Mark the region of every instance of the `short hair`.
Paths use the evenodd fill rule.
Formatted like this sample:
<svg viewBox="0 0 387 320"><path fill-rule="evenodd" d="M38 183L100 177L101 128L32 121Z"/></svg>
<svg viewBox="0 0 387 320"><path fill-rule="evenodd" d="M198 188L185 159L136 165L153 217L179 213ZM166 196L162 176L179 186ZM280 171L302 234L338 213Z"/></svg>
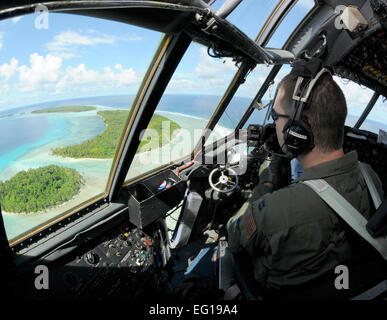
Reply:
<svg viewBox="0 0 387 320"><path fill-rule="evenodd" d="M344 94L341 89L330 74L325 73L316 83L312 91L309 102L304 108L302 114L302 119L308 122L311 127L314 137L314 143L321 151L332 151L342 148L344 136L344 126L347 113L347 106ZM282 79L278 87L285 90L281 103L281 107L287 112L291 114L292 98L298 75L290 73Z"/></svg>

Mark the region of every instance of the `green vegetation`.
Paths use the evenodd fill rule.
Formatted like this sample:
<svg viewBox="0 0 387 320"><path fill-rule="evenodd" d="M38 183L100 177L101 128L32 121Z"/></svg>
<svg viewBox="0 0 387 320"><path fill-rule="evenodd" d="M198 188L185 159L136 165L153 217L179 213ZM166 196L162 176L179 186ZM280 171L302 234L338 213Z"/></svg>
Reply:
<svg viewBox="0 0 387 320"><path fill-rule="evenodd" d="M173 137L175 130L182 128L175 122L163 116L158 115L154 114L149 124L147 129L151 129L156 131L159 139L158 143L158 147L161 147L170 143L170 142ZM153 148L144 148L145 145L149 143L151 138L147 140L143 140L141 141L137 152L144 150L148 151ZM163 132L162 127L163 122L167 122L166 127L168 129Z"/></svg>
<svg viewBox="0 0 387 320"><path fill-rule="evenodd" d="M80 144L60 148L56 148L52 150L53 155L75 158L89 158L108 159L113 158L117 147L126 121L128 116L128 111L124 110L114 110L112 111L99 111L97 114L103 118L106 125L106 128L104 132L92 139L86 141ZM154 114L148 127L157 131L159 138L159 145L165 144L169 143L174 131L180 128L178 124L165 117ZM170 124L170 135L167 133L162 133L162 123L167 120ZM141 141L138 153L146 144L150 141Z"/></svg>
<svg viewBox="0 0 387 320"><path fill-rule="evenodd" d="M44 210L61 204L69 200L78 193L83 183L82 176L74 169L52 165L26 171L21 171L9 180L0 183L0 200L3 210L7 212L20 213L31 213Z"/></svg>
<svg viewBox="0 0 387 320"><path fill-rule="evenodd" d="M63 106L65 107L51 108L44 109L32 111L32 113L52 113L71 112L83 112L87 111L96 110L96 107L88 106Z"/></svg>

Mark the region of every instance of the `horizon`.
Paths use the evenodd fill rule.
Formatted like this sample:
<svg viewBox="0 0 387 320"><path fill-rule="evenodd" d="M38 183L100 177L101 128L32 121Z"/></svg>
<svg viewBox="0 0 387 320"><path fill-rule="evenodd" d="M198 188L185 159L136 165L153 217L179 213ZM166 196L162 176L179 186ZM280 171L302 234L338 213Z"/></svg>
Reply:
<svg viewBox="0 0 387 320"><path fill-rule="evenodd" d="M6 115L18 109L33 108L41 104L58 103L78 99L86 99L98 92L97 100L112 96L135 96L163 34L154 31L113 21L81 16L67 15L52 13L49 20L49 26L46 30L33 28L36 15L24 15L17 19L6 19L0 23L0 49L2 53L0 64L0 115ZM193 42L188 48L168 84L164 96L169 95L223 96L237 71L234 61L230 58L214 59L209 56L205 47ZM266 17L276 5L277 1L242 2L235 12L231 13L228 19L250 37L255 38L264 22L258 19ZM279 48L285 43L291 32L314 5L314 0L298 2L275 33L267 46ZM360 116L374 92L351 81L343 81L335 78L345 94L350 115ZM257 65L247 77L236 93L236 98L248 98L252 100L272 68L264 65ZM387 122L387 108L380 97L368 119L380 123ZM275 83L291 70L288 65L284 65L275 79ZM221 4L214 3L214 8Z"/></svg>
<svg viewBox="0 0 387 320"><path fill-rule="evenodd" d="M90 99L102 99L107 98L128 97L135 98L136 94L108 94L110 95L92 96L86 96L68 99L52 100L27 105L23 105L8 109L0 110L0 116L10 116L21 113L23 110L33 111L41 109L39 106L44 107L47 105L57 103L65 103L74 101L78 101ZM168 93L163 95L160 101L165 97L172 96L184 96L207 97L212 97L221 98L221 95L211 94L205 94L183 93ZM382 120L378 120L367 117L364 122L368 122L368 121L385 126L387 125ZM251 97L242 96L238 96L234 95L233 99L245 99L251 100ZM347 117L359 118L359 115L352 113L348 113ZM63 105L56 105L51 108L57 108L65 106ZM100 106L115 108L115 107L100 104ZM86 104L92 106L94 104ZM179 113L184 114L183 111ZM270 100L266 100L267 103ZM265 104L265 101L262 102ZM248 106L247 104L246 110Z"/></svg>

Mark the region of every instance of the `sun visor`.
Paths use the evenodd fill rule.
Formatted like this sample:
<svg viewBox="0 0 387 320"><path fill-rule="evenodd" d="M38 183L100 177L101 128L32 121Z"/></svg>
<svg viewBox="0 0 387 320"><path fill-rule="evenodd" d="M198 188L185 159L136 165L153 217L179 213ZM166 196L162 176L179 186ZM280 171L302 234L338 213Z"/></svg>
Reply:
<svg viewBox="0 0 387 320"><path fill-rule="evenodd" d="M25 14L45 11L49 12L75 14L112 20L150 29L167 34L176 33L182 31L194 19L196 11L200 7L190 6L185 6L180 4L164 2L142 1L79 1L67 1L43 2L32 4L31 3L23 5L19 2L12 2L7 5L2 5L0 11L0 20ZM195 5L203 3L195 1Z"/></svg>

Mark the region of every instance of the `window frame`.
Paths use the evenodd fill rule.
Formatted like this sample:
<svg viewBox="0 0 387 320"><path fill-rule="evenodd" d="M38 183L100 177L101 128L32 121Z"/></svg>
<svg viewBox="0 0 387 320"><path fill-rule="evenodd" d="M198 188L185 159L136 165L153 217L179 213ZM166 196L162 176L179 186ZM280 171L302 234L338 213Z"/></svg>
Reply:
<svg viewBox="0 0 387 320"><path fill-rule="evenodd" d="M147 71L139 87L121 137L111 167L107 184L104 192L95 196L54 218L43 223L39 226L12 239L8 239L8 244L13 252L26 252L37 247L47 237L55 237L57 241L53 241L43 249L57 246L61 239L54 236L59 232L75 231L74 226L79 223L80 219L83 221L104 210L107 206L112 208L111 214L118 210L122 210L121 206L117 204L124 179L126 175L125 164L128 159L128 145L133 138L132 128L141 132L142 126L146 128L149 122L144 115L151 113L150 108L150 101L153 100L153 106L157 104L176 67L192 39L183 33L166 35L162 38L151 61ZM66 1L58 3L37 3L36 5L45 5L53 12L75 13L90 17L96 16L92 10L96 8L106 8L106 3L103 1L91 4L87 1L71 2ZM24 5L0 10L0 19L5 19L15 17L34 12L35 5ZM144 7L159 8L160 4L150 5L145 1L148 5ZM114 21L114 15L109 15L103 19ZM183 16L187 12L193 13L193 8L187 10L183 8ZM132 1L130 7L138 8L139 4ZM121 3L114 3L118 9L126 6ZM88 226L95 221L91 219L86 225ZM165 7L173 7L173 5L166 3ZM111 9L111 1L107 10ZM134 149L133 142L130 147ZM135 141L139 142L137 137ZM130 163L126 164L128 168Z"/></svg>
<svg viewBox="0 0 387 320"><path fill-rule="evenodd" d="M82 15L118 21L168 33L161 41L154 57L140 86L136 97L133 102L132 107L114 158L105 192L92 198L64 213L53 221L48 221L41 226L12 240L9 244L13 252L25 251L32 246L37 245L43 241L46 245L39 248L38 252L46 251L57 246L67 238L75 235L76 230L75 225L79 225L80 221L90 228L94 220L87 220L93 216L106 217L122 209L119 204L121 190L123 186L133 183L133 181L124 182L127 173L139 144L137 133L148 126L151 116L158 103L176 68L192 40L186 33L180 33L190 22L200 8L165 2L134 1L116 2L106 1L92 2L83 0L75 2L67 1L37 3L18 6L14 4L7 8L0 10L0 19L15 17L25 14L33 13L37 5L45 5L50 11ZM274 32L283 15L291 9L297 1L293 0L281 0L268 19L255 41L257 45L262 45L271 38L270 32ZM177 24L171 27L169 23L163 28L163 21L157 20L153 26L151 17L146 16L150 22L139 21L137 14L137 9L150 10L153 14L160 10L176 16ZM236 90L231 89L226 91L211 120L207 127L214 127L224 111ZM236 79L241 76L242 72L237 72L229 87L231 88ZM127 14L131 12L133 21L129 19L122 13L123 8ZM163 167L147 173L148 177L156 171L160 171ZM47 240L49 236L56 239L48 244ZM65 233L67 237L57 237L57 231L60 235ZM252 67L246 62L246 70ZM137 182L144 177L136 177ZM170 167L171 163L164 166Z"/></svg>
<svg viewBox="0 0 387 320"><path fill-rule="evenodd" d="M280 25L293 8L297 4L298 0L280 0L259 32L255 40L255 43L264 48ZM280 70L283 65L275 65L269 73L256 95L252 100L232 134L233 135L243 127L254 111L256 103L260 101L265 94L270 85ZM228 105L234 96L237 90L227 90L221 101L226 101L225 104L220 103L211 120L208 124L202 136L191 155L191 157L202 148L209 137L208 130L213 130L219 120L227 109ZM282 49L286 49L291 40L303 24L318 7L316 1L315 4L301 21L292 33L283 46ZM230 88L237 81L240 75L238 71L230 83ZM223 137L212 144L212 149L214 149L223 142ZM241 67L245 67L242 63ZM207 149L210 146L206 146Z"/></svg>

